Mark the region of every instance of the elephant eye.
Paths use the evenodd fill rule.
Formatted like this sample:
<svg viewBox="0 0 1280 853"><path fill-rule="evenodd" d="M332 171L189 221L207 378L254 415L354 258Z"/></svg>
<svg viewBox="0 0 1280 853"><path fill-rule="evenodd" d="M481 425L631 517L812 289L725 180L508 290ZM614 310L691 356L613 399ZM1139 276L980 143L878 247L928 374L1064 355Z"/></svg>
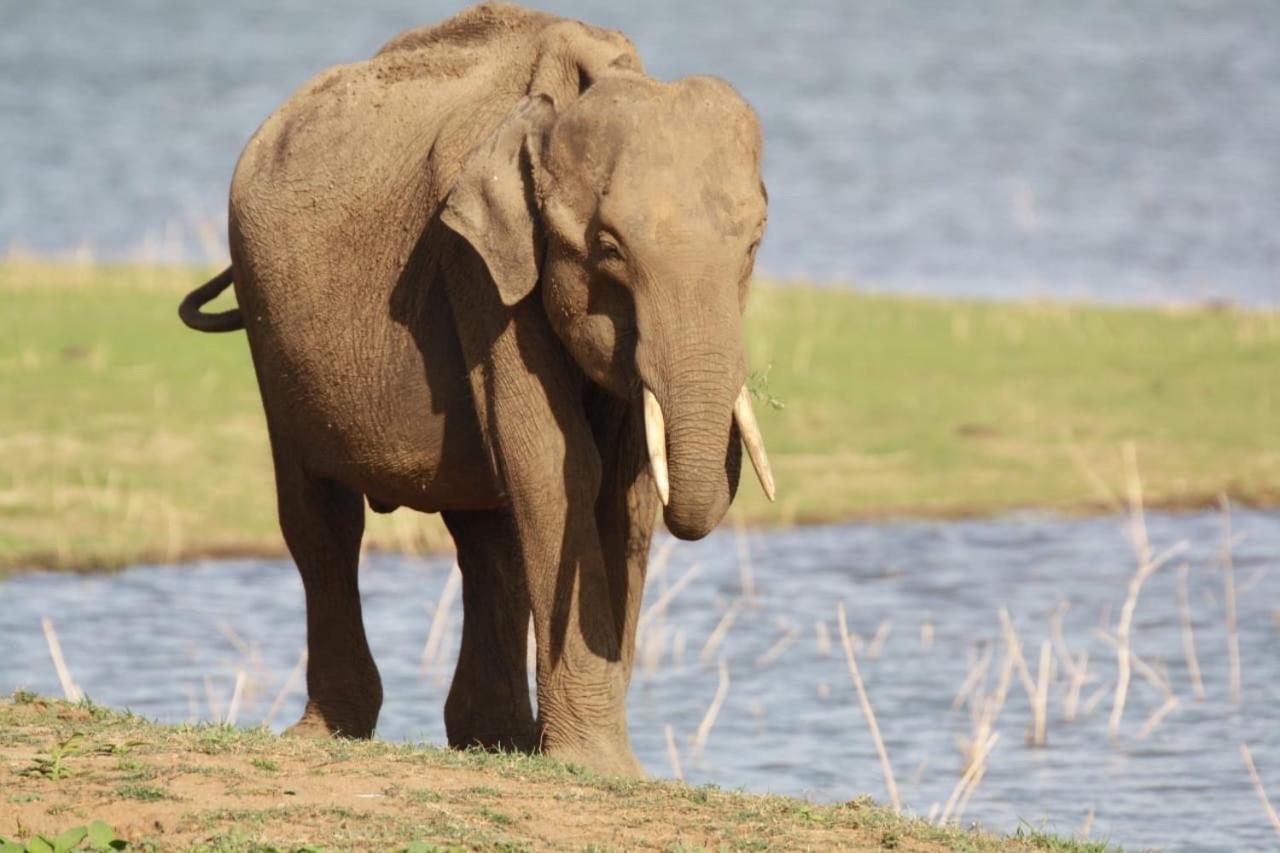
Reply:
<svg viewBox="0 0 1280 853"><path fill-rule="evenodd" d="M597 247L598 255L601 261L621 260L623 256L622 250L617 241L613 236L606 233L601 233L597 240Z"/></svg>

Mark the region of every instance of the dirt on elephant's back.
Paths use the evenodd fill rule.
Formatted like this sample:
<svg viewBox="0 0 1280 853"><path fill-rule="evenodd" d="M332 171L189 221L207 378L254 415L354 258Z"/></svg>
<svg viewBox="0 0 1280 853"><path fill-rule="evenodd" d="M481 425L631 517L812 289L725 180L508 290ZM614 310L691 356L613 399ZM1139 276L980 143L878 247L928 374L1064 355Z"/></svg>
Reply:
<svg viewBox="0 0 1280 853"><path fill-rule="evenodd" d="M944 850L949 849L1030 849L1039 845L933 826L898 816L864 798L843 805L821 806L782 797L762 797L666 782L603 777L539 757L496 755L379 742L307 741L225 726L166 727L84 703L74 705L20 694L0 707L0 839L28 841L38 833L48 838L100 819L133 848L243 850L496 848L715 848Z"/></svg>

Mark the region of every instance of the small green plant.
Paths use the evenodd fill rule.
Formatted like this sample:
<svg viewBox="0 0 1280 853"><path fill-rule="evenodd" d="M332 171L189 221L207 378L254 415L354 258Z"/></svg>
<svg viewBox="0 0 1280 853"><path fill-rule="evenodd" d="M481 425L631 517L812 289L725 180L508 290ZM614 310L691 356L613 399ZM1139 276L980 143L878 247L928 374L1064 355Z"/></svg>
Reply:
<svg viewBox="0 0 1280 853"><path fill-rule="evenodd" d="M275 772L279 770L280 766L278 762L271 759L258 757L250 760L251 765L260 770L268 772Z"/></svg>
<svg viewBox="0 0 1280 853"><path fill-rule="evenodd" d="M115 793L122 798L149 802L174 798L169 792L161 788L135 783L125 783L116 787Z"/></svg>
<svg viewBox="0 0 1280 853"><path fill-rule="evenodd" d="M516 820L510 816L493 810L483 806L479 811L479 814L496 825L504 827L512 825Z"/></svg>
<svg viewBox="0 0 1280 853"><path fill-rule="evenodd" d="M762 370L754 371L749 375L746 386L753 399L764 403L774 410L783 410L786 406L784 401L772 395L769 391L769 375L773 364L769 364Z"/></svg>
<svg viewBox="0 0 1280 853"><path fill-rule="evenodd" d="M46 752L38 753L31 765L18 772L22 775L44 777L54 782L73 775L73 771L67 764L68 759L81 753L84 736L83 732L75 732L64 740L57 743Z"/></svg>
<svg viewBox="0 0 1280 853"><path fill-rule="evenodd" d="M18 841L0 837L0 853L65 853L76 850L108 851L121 850L127 847L127 842L117 837L109 825L102 821L96 820L85 826L77 826L66 830L52 838L38 834L34 836L25 843Z"/></svg>
<svg viewBox="0 0 1280 853"><path fill-rule="evenodd" d="M13 692L12 697L12 701L17 705L26 705L34 703L39 698L37 694L29 691L18 689Z"/></svg>

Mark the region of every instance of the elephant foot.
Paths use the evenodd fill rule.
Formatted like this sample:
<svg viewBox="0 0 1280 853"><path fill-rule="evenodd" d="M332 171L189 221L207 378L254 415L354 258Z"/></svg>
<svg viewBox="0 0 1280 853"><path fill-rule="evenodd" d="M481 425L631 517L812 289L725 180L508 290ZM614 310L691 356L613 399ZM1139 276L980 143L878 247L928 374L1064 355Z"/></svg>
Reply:
<svg viewBox="0 0 1280 853"><path fill-rule="evenodd" d="M611 775L635 778L644 778L648 775L626 740L573 741L556 743L544 737L542 751L545 755L567 763L575 764L604 775Z"/></svg>
<svg viewBox="0 0 1280 853"><path fill-rule="evenodd" d="M457 749L479 748L490 751L531 753L537 751L538 737L532 720L512 722L508 720L496 721L471 720L459 723L446 720L447 741L451 747Z"/></svg>
<svg viewBox="0 0 1280 853"><path fill-rule="evenodd" d="M344 709L325 708L315 700L309 700L299 720L283 732L283 736L324 739L339 737L358 739L368 739L372 737L376 721L377 713L370 714L366 711L354 711L350 708Z"/></svg>

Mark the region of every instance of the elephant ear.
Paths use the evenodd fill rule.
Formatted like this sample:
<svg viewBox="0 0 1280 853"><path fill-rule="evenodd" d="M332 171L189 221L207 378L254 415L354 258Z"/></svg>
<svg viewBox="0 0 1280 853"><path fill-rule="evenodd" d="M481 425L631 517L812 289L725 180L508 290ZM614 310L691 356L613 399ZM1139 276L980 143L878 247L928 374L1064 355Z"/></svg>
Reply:
<svg viewBox="0 0 1280 853"><path fill-rule="evenodd" d="M553 122L556 114L552 99L544 95L532 95L521 99L494 132L472 151L445 203L441 216L443 223L467 241L483 259L505 305L512 306L524 299L537 284L542 248L542 239L533 172L538 149L537 142Z"/></svg>

